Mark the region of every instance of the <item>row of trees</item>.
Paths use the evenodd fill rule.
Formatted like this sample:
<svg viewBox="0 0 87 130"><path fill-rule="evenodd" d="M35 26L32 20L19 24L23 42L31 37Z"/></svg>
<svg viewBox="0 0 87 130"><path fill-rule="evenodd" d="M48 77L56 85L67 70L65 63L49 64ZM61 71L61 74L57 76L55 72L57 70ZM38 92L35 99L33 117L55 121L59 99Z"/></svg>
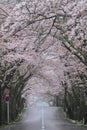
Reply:
<svg viewBox="0 0 87 130"><path fill-rule="evenodd" d="M64 109L66 112L68 117L72 119L80 121L84 121L85 125L87 122L87 86L86 88L87 83L85 83L86 80L83 74L79 75L83 77L84 78L81 78L80 82L78 81L74 82L76 81L73 82L75 83L71 82L71 88L69 89L66 82L64 85L63 83L64 87L64 91L65 91L64 95L64 99L63 101L64 105Z"/></svg>
<svg viewBox="0 0 87 130"><path fill-rule="evenodd" d="M10 90L10 96L9 94L10 98L9 102L10 104L10 114L9 112L10 118L10 122L15 120L20 112L21 112L24 106L25 98L22 98L22 92L25 85L27 81L32 75L29 71L24 73L24 74L21 75L19 69L20 65L24 62L23 59L19 59L10 63L10 62L3 61L3 56L1 56L0 61L1 61L0 66L0 125L5 124L3 123L7 123L7 107L5 99L5 94L4 92L6 88Z"/></svg>
<svg viewBox="0 0 87 130"><path fill-rule="evenodd" d="M78 76L76 73L74 74L75 78L74 80L72 76L71 73L67 75L68 79L70 79L70 82L66 80L66 81L61 82L63 88L64 88L62 92L60 94L56 95L54 95L55 100L54 101L54 105L57 106L61 106L63 107L65 112L66 112L67 117L73 120L80 121L85 124L87 124L87 75L86 75L83 73L78 73Z"/></svg>

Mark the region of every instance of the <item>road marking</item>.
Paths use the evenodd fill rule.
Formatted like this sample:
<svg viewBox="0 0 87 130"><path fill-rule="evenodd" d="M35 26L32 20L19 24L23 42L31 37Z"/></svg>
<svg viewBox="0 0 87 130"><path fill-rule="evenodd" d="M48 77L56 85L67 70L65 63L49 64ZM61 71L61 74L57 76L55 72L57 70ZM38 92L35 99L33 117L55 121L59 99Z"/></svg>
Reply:
<svg viewBox="0 0 87 130"><path fill-rule="evenodd" d="M45 130L45 126L44 115L44 110L42 106L42 130Z"/></svg>

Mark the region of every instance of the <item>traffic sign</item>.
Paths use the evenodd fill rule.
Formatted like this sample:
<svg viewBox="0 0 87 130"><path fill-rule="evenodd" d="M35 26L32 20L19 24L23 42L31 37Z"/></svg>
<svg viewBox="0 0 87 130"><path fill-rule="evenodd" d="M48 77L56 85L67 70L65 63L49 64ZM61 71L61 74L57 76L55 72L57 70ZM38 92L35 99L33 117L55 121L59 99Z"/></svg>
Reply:
<svg viewBox="0 0 87 130"><path fill-rule="evenodd" d="M9 95L5 95L5 102L8 103L10 98L9 99Z"/></svg>

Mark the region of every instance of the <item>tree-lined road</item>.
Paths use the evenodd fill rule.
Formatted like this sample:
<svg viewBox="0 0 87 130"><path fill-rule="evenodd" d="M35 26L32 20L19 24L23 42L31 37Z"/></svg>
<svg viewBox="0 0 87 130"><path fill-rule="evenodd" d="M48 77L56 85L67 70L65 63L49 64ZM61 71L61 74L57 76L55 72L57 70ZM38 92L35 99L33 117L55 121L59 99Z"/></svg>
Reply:
<svg viewBox="0 0 87 130"><path fill-rule="evenodd" d="M87 130L87 128L80 125L70 123L70 122L66 120L66 119L62 113L60 108L54 107L33 107L29 108L29 106L25 111L25 112L22 117L20 121L14 125L10 125L10 126L4 128L0 128L0 130Z"/></svg>
<svg viewBox="0 0 87 130"><path fill-rule="evenodd" d="M40 100L44 100L48 102L53 100L53 104L57 105L62 103L62 106L66 106L69 117L73 118L80 121L84 119L85 124L87 124L87 77L87 0L23 0L0 0L0 127L6 123L7 118L5 117L8 115L6 111L7 108L9 114L9 105L10 103L10 120L13 122L21 111L24 106L24 104L29 98L29 104L36 102ZM65 122L64 118L63 118L57 114L57 120L55 116L54 116L58 108L46 108L43 110L39 108L33 109L30 109L25 121L24 120L8 129L25 129L40 129L45 127L45 129L64 129L71 126L76 130L78 126ZM6 93L5 90L9 89L9 93ZM6 103L9 99L9 104L7 106ZM35 117L38 117L37 120L33 121ZM9 115L8 117L8 124L9 122ZM52 115L48 113L52 113L53 117Z"/></svg>

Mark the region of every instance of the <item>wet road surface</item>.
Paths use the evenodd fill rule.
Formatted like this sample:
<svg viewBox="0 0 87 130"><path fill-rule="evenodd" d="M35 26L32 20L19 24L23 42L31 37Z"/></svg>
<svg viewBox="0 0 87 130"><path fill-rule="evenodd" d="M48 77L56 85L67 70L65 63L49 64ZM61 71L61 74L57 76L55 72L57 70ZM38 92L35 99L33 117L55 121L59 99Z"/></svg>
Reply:
<svg viewBox="0 0 87 130"><path fill-rule="evenodd" d="M53 107L30 107L32 108L27 108L25 111L25 112L21 118L21 120L17 123L13 125L8 126L4 128L0 128L0 130L87 130L87 127L84 127L78 124L73 124L71 123L67 120L66 119L62 113L61 110L61 108Z"/></svg>

